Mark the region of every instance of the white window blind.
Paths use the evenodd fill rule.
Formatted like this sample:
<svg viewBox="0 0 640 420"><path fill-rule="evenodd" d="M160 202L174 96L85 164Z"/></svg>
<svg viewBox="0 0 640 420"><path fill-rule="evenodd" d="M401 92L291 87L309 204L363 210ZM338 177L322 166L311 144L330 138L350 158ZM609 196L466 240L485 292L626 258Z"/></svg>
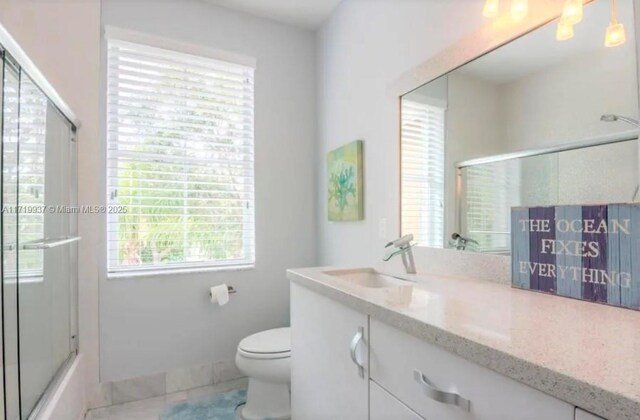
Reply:
<svg viewBox="0 0 640 420"><path fill-rule="evenodd" d="M45 154L47 111L48 107L47 98L37 86L24 73L20 80L19 108L18 161L18 205L37 208L45 204L45 171ZM18 243L22 244L32 241L42 240L45 236L44 222L46 217L43 212L31 212L23 209L18 216ZM43 250L21 251L19 261L19 272L21 276L30 276L41 277L43 268Z"/></svg>
<svg viewBox="0 0 640 420"><path fill-rule="evenodd" d="M45 189L44 181L45 175L45 147L47 108L47 98L26 74L21 76L7 69L4 80L4 86L3 173L4 239L9 248L8 252L17 252L19 245L44 238L44 212L37 210L44 205ZM8 277L15 278L19 272L21 277L41 278L43 270L43 252L39 250L21 251L19 262L14 255L5 259L5 272Z"/></svg>
<svg viewBox="0 0 640 420"><path fill-rule="evenodd" d="M465 223L463 235L472 238L478 242L477 250L485 252L508 252L510 248L510 216L511 206L518 206L520 194L520 172L519 159L469 167L464 169L464 188L463 199L465 203L463 207Z"/></svg>
<svg viewBox="0 0 640 420"><path fill-rule="evenodd" d="M445 112L444 108L404 99L402 103L401 140L401 186L402 192L401 215L401 229L403 235L412 233L418 243L425 246L442 247L444 238L444 178Z"/></svg>
<svg viewBox="0 0 640 420"><path fill-rule="evenodd" d="M110 272L135 270L219 266L251 265L254 261L254 68L179 52L110 39L108 43L107 170L108 199L113 212L108 215L108 267Z"/></svg>

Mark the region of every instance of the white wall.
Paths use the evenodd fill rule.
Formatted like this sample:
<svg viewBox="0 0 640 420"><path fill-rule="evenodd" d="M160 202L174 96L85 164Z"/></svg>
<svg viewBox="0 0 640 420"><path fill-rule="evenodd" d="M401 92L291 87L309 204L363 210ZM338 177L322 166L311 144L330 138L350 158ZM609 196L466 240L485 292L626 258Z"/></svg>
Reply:
<svg viewBox="0 0 640 420"><path fill-rule="evenodd" d="M387 219L386 239L399 234L399 181L398 98L390 87L402 74L431 57L460 37L483 23L481 11L483 1L446 2L442 1L344 0L328 21L324 24L317 37L318 59L318 86L319 138L317 163L319 167L318 231L320 243L320 259L322 263L351 266L377 263L382 256L385 239L379 237L379 219ZM327 194L325 160L326 152L355 139L364 139L364 184L365 220L360 222L327 222L326 205Z"/></svg>
<svg viewBox="0 0 640 420"><path fill-rule="evenodd" d="M592 138L597 136L626 132L634 128L624 123L607 123L600 121L600 115L611 113L637 118L638 110L636 91L637 73L634 43L630 42L616 48L598 48L567 59L555 65L508 83L499 85L501 126L505 141L502 153L553 146ZM571 204L588 204L631 201L637 184L636 176L638 172L637 141L627 143L561 153L556 157L537 157L536 161L523 166L524 192L527 205ZM547 184L550 190L540 202L532 196L527 184L541 186ZM546 173L540 165L544 162L554 165L558 171L552 174Z"/></svg>
<svg viewBox="0 0 640 420"><path fill-rule="evenodd" d="M314 160L316 128L315 117L315 49L313 33L225 10L196 0L169 1L109 1L103 2L102 21L106 24L257 58L255 98L256 220L256 269L248 271L155 276L146 278L106 279L104 271L104 250L99 251L103 269L100 287L101 377L104 382L233 359L237 342L248 334L267 328L288 325L289 286L284 269L297 266L310 266L316 264L315 206L316 202ZM223 282L233 285L238 291L227 306L217 307L208 303L208 287Z"/></svg>
<svg viewBox="0 0 640 420"><path fill-rule="evenodd" d="M100 5L99 0L70 0L48 1L0 0L0 20L48 80L81 120L82 126L78 133L79 172L85 175L79 178L79 204L94 204L99 199L97 178L99 174L95 168L99 167L99 117ZM91 391L98 380L98 291L97 248L99 239L97 225L99 218L93 215L80 215L79 220L79 232L83 239L79 248L81 264L79 268L79 317L80 351L84 356L85 387Z"/></svg>
<svg viewBox="0 0 640 420"><path fill-rule="evenodd" d="M600 121L601 114L618 114L637 118L638 110L636 91L637 81L637 72L634 42L628 42L617 48L601 48L584 54L569 58L561 63L499 87L502 103L501 110L505 140L508 147L505 152L545 147L633 129L634 128L624 123L605 123Z"/></svg>
<svg viewBox="0 0 640 420"><path fill-rule="evenodd" d="M446 245L453 232L459 231L459 219L456 190L457 175L456 164L462 161L492 155L504 153L506 147L504 143L505 139L502 132L501 115L501 100L499 87L489 82L455 71L449 74L448 105L446 134L445 179L445 216L446 224L444 232Z"/></svg>

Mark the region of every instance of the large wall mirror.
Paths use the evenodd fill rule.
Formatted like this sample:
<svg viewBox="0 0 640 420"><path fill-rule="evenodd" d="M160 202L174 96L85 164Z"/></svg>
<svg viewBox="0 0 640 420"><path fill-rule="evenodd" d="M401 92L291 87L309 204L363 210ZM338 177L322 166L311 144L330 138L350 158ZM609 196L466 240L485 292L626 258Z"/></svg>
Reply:
<svg viewBox="0 0 640 420"><path fill-rule="evenodd" d="M597 0L584 7L584 17L571 40L556 41L556 22L551 22L404 95L401 99L401 229L403 234L413 233L419 245L505 254L510 254L510 208L516 206L628 202L638 200L638 128L633 124L638 117L638 71L636 54L633 0L618 0L618 15L627 32L627 42L615 48L604 47L604 32L610 21L610 1Z"/></svg>

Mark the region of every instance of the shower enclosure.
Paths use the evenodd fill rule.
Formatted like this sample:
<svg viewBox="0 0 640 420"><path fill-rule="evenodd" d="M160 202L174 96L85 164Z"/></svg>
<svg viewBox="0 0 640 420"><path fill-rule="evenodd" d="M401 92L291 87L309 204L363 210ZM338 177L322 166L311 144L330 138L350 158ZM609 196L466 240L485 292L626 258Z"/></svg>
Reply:
<svg viewBox="0 0 640 420"><path fill-rule="evenodd" d="M57 383L77 353L77 208L75 124L59 110L65 108L46 81L6 32L0 26L1 131L1 183L2 187L0 220L2 257L1 270L2 383L0 418L10 420L34 418L50 397Z"/></svg>

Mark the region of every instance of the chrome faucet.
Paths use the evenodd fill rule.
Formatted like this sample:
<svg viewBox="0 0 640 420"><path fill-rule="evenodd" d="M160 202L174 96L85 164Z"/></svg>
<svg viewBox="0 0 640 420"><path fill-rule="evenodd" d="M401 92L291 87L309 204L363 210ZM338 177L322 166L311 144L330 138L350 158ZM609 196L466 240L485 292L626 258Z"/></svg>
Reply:
<svg viewBox="0 0 640 420"><path fill-rule="evenodd" d="M384 248L394 247L394 249L386 255L383 259L385 262L397 255L401 255L403 264L407 274L416 274L416 271L412 248L416 244L411 244L411 242L414 238L411 233L388 243Z"/></svg>
<svg viewBox="0 0 640 420"><path fill-rule="evenodd" d="M619 115L615 114L605 114L601 116L601 121L606 122L612 122L621 121L633 126L637 128L640 128L640 122L637 120L632 118Z"/></svg>
<svg viewBox="0 0 640 420"><path fill-rule="evenodd" d="M452 240L449 245L457 250L462 251L466 250L470 243L478 247L479 243L475 240L467 237L464 237L459 234L454 232L451 236Z"/></svg>

